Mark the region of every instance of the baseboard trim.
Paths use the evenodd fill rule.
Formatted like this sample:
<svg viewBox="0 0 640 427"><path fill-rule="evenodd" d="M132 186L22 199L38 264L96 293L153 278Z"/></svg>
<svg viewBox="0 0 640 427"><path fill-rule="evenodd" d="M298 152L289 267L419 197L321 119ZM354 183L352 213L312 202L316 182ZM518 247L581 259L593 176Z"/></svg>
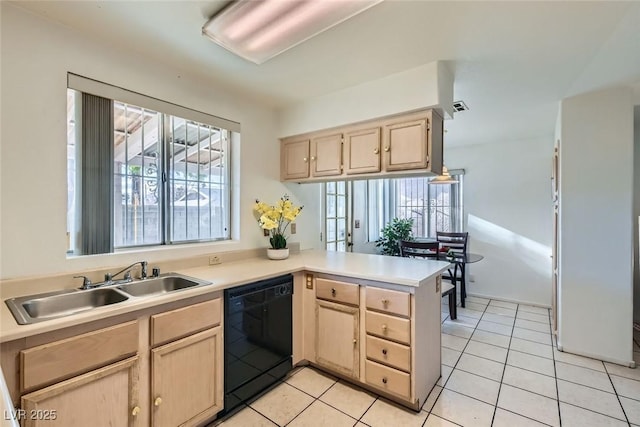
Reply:
<svg viewBox="0 0 640 427"><path fill-rule="evenodd" d="M502 301L528 305L538 307L549 309L551 308L551 306L522 300L507 298L498 296L490 295L475 293L467 292L467 296L471 296L488 299L493 299Z"/></svg>

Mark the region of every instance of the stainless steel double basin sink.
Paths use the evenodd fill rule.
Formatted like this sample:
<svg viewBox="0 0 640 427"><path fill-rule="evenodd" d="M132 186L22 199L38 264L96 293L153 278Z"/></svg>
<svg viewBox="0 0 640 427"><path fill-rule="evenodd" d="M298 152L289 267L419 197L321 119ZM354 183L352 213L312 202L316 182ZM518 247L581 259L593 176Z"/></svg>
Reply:
<svg viewBox="0 0 640 427"><path fill-rule="evenodd" d="M86 290L67 290L7 299L6 302L18 324L30 324L71 315L101 307L108 306L130 300L145 298L208 285L212 283L174 273L168 273L158 277L133 281L125 284L113 285Z"/></svg>

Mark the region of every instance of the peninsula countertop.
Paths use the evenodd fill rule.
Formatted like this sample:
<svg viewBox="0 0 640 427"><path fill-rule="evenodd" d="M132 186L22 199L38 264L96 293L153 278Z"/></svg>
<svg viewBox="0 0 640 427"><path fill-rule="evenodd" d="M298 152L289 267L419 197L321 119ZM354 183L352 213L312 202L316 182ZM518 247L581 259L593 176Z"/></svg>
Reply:
<svg viewBox="0 0 640 427"><path fill-rule="evenodd" d="M213 283L210 285L151 297L135 298L119 303L60 318L27 325L18 325L5 303L0 306L0 342L5 342L96 320L119 315L204 294L220 291L224 289L284 274L306 271L346 277L384 284L408 287L408 291L424 284L447 268L450 263L442 261L415 259L356 253L330 252L318 250L304 250L284 260L271 260L259 257L216 265L174 270L178 273ZM43 289L42 292L53 291L57 289ZM8 297L3 292L3 299Z"/></svg>

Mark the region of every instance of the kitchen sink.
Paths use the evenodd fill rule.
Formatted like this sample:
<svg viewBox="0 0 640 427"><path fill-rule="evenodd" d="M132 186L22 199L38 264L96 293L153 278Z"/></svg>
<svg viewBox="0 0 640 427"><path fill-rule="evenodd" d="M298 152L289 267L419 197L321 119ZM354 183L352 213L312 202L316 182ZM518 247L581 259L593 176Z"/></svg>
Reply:
<svg viewBox="0 0 640 427"><path fill-rule="evenodd" d="M29 324L71 315L96 308L107 306L129 300L128 296L112 288L100 288L96 289L81 291L65 291L7 299L6 303L19 324Z"/></svg>
<svg viewBox="0 0 640 427"><path fill-rule="evenodd" d="M18 324L30 324L47 320L68 316L96 308L108 306L129 300L136 300L140 298L157 296L168 293L211 284L210 282L200 280L174 273L169 273L156 277L132 281L125 284L116 284L85 290L67 290L7 299L6 303L16 320Z"/></svg>
<svg viewBox="0 0 640 427"><path fill-rule="evenodd" d="M172 292L210 284L210 282L202 281L193 278L189 278L175 273L170 273L164 276L137 281L123 285L118 286L118 289L134 297L140 297L164 294Z"/></svg>

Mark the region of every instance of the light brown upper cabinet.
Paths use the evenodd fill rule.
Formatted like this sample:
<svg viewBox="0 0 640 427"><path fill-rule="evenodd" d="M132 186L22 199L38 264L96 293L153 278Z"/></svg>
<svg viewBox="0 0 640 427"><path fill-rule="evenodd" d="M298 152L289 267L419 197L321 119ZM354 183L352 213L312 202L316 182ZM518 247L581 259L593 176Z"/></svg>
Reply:
<svg viewBox="0 0 640 427"><path fill-rule="evenodd" d="M361 178L373 178L385 176L438 175L442 173L443 139L443 119L436 110L423 110L315 132L281 139L281 181L309 182L328 180L342 180L356 177Z"/></svg>
<svg viewBox="0 0 640 427"><path fill-rule="evenodd" d="M281 144L281 180L297 180L307 178L309 178L309 160L310 140L308 139L289 140Z"/></svg>
<svg viewBox="0 0 640 427"><path fill-rule="evenodd" d="M316 177L340 175L342 170L342 140L343 138L341 133L338 133L329 135L316 137L311 139L311 176Z"/></svg>
<svg viewBox="0 0 640 427"><path fill-rule="evenodd" d="M345 143L344 147L345 157L345 171L346 175L376 172L381 171L380 150L381 137L380 127L370 127L372 128L358 129L345 132Z"/></svg>
<svg viewBox="0 0 640 427"><path fill-rule="evenodd" d="M385 126L384 143L385 170L390 171L423 168L427 168L429 161L429 154L427 138L428 122L427 118L421 118L414 120L405 120Z"/></svg>

